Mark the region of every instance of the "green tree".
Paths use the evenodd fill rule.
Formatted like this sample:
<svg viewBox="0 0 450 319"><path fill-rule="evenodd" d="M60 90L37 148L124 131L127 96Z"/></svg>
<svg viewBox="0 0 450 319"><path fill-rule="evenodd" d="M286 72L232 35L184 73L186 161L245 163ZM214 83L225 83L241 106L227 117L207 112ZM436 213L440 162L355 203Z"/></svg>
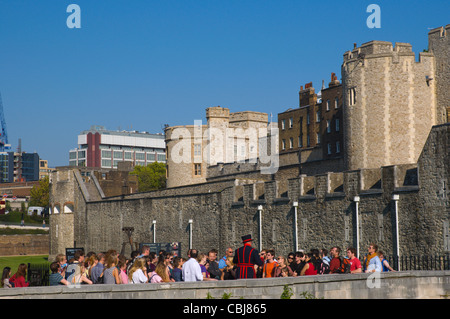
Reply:
<svg viewBox="0 0 450 319"><path fill-rule="evenodd" d="M48 207L49 203L49 177L45 177L39 181L39 184L34 186L31 190L30 193L30 201L29 206L31 206Z"/></svg>
<svg viewBox="0 0 450 319"><path fill-rule="evenodd" d="M162 189L166 187L166 172L165 163L155 162L144 166L135 166L134 170L129 174L137 175L138 179L138 191L143 192L157 190Z"/></svg>

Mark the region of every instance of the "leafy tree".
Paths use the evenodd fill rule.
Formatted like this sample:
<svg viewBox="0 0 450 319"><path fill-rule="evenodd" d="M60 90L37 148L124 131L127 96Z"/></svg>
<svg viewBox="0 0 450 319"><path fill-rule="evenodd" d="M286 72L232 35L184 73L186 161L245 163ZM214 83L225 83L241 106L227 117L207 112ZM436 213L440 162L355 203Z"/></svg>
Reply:
<svg viewBox="0 0 450 319"><path fill-rule="evenodd" d="M48 207L49 203L49 177L45 177L39 181L39 184L34 186L31 190L30 193L30 201L29 206L31 206Z"/></svg>
<svg viewBox="0 0 450 319"><path fill-rule="evenodd" d="M166 187L166 171L165 164L160 162L156 162L143 166L135 166L133 171L129 174L137 175L138 179L138 191L143 192L157 190L162 189Z"/></svg>

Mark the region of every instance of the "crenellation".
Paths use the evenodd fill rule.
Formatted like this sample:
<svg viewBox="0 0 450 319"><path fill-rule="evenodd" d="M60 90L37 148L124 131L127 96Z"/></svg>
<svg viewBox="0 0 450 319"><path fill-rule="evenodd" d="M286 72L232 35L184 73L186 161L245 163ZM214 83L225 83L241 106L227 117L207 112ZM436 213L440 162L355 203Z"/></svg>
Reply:
<svg viewBox="0 0 450 319"><path fill-rule="evenodd" d="M300 196L308 196L315 195L316 189L316 180L314 176L310 176L302 175L300 177Z"/></svg>
<svg viewBox="0 0 450 319"><path fill-rule="evenodd" d="M360 191L379 190L383 189L382 188L382 171L381 167L376 169L364 169L360 170L359 177L360 175Z"/></svg>
<svg viewBox="0 0 450 319"><path fill-rule="evenodd" d="M242 202L245 207L251 205L253 201L264 201L269 204L280 199L289 199L292 203L302 197L310 199L313 197L319 201L328 196L344 196L347 198L352 198L357 195L361 195L379 193L384 193L388 196L394 192L404 190L417 191L419 184L418 172L416 164L404 164L387 166L377 169L365 169L341 172L336 173L332 172L313 176L302 175L298 178L280 180L266 181L236 180L233 187L233 202Z"/></svg>
<svg viewBox="0 0 450 319"><path fill-rule="evenodd" d="M330 172L328 173L327 174L327 192L328 194L335 193L343 193L345 192L344 187L344 174L343 172L335 173Z"/></svg>

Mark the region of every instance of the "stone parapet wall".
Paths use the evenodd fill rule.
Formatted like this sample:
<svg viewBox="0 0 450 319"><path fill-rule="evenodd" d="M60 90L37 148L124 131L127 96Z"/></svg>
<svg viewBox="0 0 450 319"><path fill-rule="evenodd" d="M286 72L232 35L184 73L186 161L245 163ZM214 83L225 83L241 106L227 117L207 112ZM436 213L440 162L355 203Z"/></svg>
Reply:
<svg viewBox="0 0 450 319"><path fill-rule="evenodd" d="M231 294L231 299L240 299L244 302L249 299L280 299L286 284L292 289L292 299L303 299L305 294L316 298L333 299L436 299L449 298L450 286L450 271L414 271L410 272L402 272L380 273L378 277L366 274L328 275L241 280L154 284L98 285L83 285L71 288L63 286L0 289L0 299L6 298L27 299L150 299L204 299L208 296L219 299L225 294ZM275 309L271 309L272 314Z"/></svg>

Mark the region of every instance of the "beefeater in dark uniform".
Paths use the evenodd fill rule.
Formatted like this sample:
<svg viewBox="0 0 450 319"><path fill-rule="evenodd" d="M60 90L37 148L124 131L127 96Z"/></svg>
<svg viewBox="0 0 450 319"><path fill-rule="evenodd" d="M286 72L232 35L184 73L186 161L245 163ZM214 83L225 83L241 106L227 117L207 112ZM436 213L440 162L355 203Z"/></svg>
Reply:
<svg viewBox="0 0 450 319"><path fill-rule="evenodd" d="M258 251L251 246L252 239L250 235L246 235L242 237L244 245L236 250L234 255L233 262L237 267L236 270L236 279L245 279L256 278L256 273L254 268L255 264L259 266L263 266L263 262L260 257Z"/></svg>

